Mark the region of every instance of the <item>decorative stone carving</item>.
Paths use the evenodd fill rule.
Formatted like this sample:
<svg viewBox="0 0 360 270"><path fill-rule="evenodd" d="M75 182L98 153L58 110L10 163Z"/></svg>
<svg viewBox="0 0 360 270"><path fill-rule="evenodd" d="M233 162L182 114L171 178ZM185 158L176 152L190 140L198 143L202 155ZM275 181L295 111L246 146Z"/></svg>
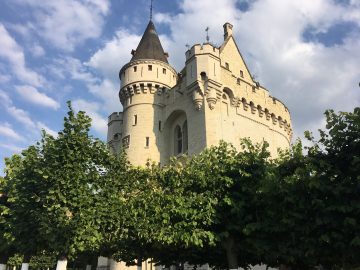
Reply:
<svg viewBox="0 0 360 270"><path fill-rule="evenodd" d="M216 103L216 99L212 98L207 98L208 105L211 110L213 110L215 107Z"/></svg>
<svg viewBox="0 0 360 270"><path fill-rule="evenodd" d="M221 90L221 84L213 80L209 79L207 79L204 84L206 100L210 109L212 110L214 109L218 99L219 101L221 98L222 91Z"/></svg>
<svg viewBox="0 0 360 270"><path fill-rule="evenodd" d="M195 109L199 111L199 109L200 111L203 105L203 96L200 91L200 89L196 89L198 90L194 90L192 93L193 102L195 106Z"/></svg>

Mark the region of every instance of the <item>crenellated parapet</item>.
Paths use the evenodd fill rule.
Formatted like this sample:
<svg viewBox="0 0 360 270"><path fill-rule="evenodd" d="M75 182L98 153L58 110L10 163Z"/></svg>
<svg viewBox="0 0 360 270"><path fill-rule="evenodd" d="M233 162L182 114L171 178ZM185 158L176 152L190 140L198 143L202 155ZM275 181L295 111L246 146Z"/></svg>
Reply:
<svg viewBox="0 0 360 270"><path fill-rule="evenodd" d="M123 119L123 113L121 112L113 112L112 114L108 116L108 124L111 124L111 122L116 121L122 121Z"/></svg>
<svg viewBox="0 0 360 270"><path fill-rule="evenodd" d="M193 57L199 55L205 55L203 54L209 55L215 58L219 58L219 48L216 47L209 43L204 43L206 44L196 44L191 47L187 52L186 50L186 62L187 62Z"/></svg>

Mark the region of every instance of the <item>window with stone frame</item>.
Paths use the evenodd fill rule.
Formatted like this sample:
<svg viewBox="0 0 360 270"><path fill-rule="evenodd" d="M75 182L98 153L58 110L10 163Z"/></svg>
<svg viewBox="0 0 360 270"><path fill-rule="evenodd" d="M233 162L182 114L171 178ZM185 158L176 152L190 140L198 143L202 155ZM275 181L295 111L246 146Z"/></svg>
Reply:
<svg viewBox="0 0 360 270"><path fill-rule="evenodd" d="M130 135L125 136L122 140L122 144L123 148L129 148L130 142Z"/></svg>

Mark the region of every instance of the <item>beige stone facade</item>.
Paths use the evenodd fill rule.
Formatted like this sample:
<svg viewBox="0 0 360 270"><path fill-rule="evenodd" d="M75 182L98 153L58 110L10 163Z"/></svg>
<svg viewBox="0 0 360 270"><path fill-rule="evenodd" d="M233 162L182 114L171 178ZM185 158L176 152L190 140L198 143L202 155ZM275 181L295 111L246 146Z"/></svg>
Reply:
<svg viewBox="0 0 360 270"><path fill-rule="evenodd" d="M120 72L121 85L119 93L120 100L123 107L123 112L112 113L109 117L108 128L108 144L115 153L124 148L131 163L135 165L143 165L149 161L166 164L170 157L185 153L191 155L201 152L205 148L217 144L222 140L229 142L239 148L241 138L249 137L253 142L267 141L270 145L270 151L275 157L278 148L288 148L292 137L291 117L287 107L278 99L270 95L269 91L253 79L239 50L232 33L232 25L227 22L224 26L224 41L220 48L208 43L193 45L184 55L185 66L182 71L178 73L159 55L163 53L161 45L156 43L157 34L151 21L131 61L123 66ZM143 48L151 46L161 46L154 49L158 52L152 56L144 53ZM147 45L140 46L149 38L146 34L153 35Z"/></svg>

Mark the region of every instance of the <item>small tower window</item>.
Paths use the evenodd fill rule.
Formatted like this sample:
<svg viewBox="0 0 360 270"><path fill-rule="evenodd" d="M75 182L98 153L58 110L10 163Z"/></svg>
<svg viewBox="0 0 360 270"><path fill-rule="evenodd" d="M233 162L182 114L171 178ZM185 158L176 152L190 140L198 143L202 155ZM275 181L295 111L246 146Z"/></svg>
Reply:
<svg viewBox="0 0 360 270"><path fill-rule="evenodd" d="M136 124L137 126L137 115L134 115L133 122L134 127Z"/></svg>
<svg viewBox="0 0 360 270"><path fill-rule="evenodd" d="M226 62L225 64L225 68L229 70L229 63Z"/></svg>
<svg viewBox="0 0 360 270"><path fill-rule="evenodd" d="M134 66L133 68L134 72L137 72L137 66Z"/></svg>
<svg viewBox="0 0 360 270"><path fill-rule="evenodd" d="M163 68L163 74L166 74L166 70L167 69Z"/></svg>
<svg viewBox="0 0 360 270"><path fill-rule="evenodd" d="M240 77L243 78L244 77L243 72L244 71L240 70Z"/></svg>
<svg viewBox="0 0 360 270"><path fill-rule="evenodd" d="M151 71L152 71L152 65L148 65L148 70Z"/></svg>
<svg viewBox="0 0 360 270"><path fill-rule="evenodd" d="M241 81L241 79L239 78L237 78L237 84L240 85Z"/></svg>
<svg viewBox="0 0 360 270"><path fill-rule="evenodd" d="M130 142L130 135L125 136L122 140L122 144L123 148L129 148Z"/></svg>
<svg viewBox="0 0 360 270"><path fill-rule="evenodd" d="M145 145L148 149L149 145L149 137L146 137L146 141Z"/></svg>

